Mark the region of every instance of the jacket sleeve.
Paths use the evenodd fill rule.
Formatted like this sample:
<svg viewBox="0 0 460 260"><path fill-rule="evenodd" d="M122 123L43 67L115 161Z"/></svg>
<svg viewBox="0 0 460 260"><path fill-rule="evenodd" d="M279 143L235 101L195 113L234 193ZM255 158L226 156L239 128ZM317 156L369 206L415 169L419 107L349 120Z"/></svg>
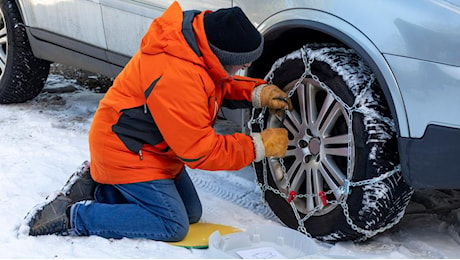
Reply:
<svg viewBox="0 0 460 260"><path fill-rule="evenodd" d="M173 75L163 75L152 90L147 100L147 104L158 127L165 141L178 157L191 168L199 168L205 170L238 170L250 164L255 158L254 144L251 137L244 134L238 133L231 135L217 135L212 126L212 117L210 113L208 103L211 99L199 74L180 69L175 71Z"/></svg>
<svg viewBox="0 0 460 260"><path fill-rule="evenodd" d="M233 109L238 108L248 108L252 107L252 92L255 87L262 84L266 84L265 80L247 77L238 76L234 76L232 80L224 85L224 90L225 92L224 97L223 106Z"/></svg>

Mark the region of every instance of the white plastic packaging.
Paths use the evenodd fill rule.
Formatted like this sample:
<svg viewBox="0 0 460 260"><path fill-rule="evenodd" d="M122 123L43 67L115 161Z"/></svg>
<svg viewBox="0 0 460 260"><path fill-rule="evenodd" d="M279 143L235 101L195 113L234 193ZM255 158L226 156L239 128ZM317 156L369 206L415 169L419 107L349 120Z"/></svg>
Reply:
<svg viewBox="0 0 460 260"><path fill-rule="evenodd" d="M264 225L256 225L249 228L247 231L229 234L221 236L218 230L209 236L209 249L212 256L216 258L238 258L265 259L274 258L278 259L285 258L307 258L314 255L318 252L318 248L313 239L298 231L288 228L280 226Z"/></svg>

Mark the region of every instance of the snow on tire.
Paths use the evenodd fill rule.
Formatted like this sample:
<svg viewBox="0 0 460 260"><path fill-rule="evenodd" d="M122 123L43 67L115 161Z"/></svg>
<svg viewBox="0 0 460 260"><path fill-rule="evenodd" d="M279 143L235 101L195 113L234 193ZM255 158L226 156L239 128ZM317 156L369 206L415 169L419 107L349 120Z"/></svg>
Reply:
<svg viewBox="0 0 460 260"><path fill-rule="evenodd" d="M320 44L310 44L276 61L267 75L266 79L289 93L295 109L287 112L284 118L261 109L254 110L252 125L253 132L269 127L285 127L289 133L289 146L285 158L268 158L261 162L254 164L259 184L264 194L264 198L274 212L287 226L304 232L324 241L364 240L391 227L401 219L412 194L412 188L405 183L400 172L395 127L382 91L371 70L353 50L341 46Z"/></svg>
<svg viewBox="0 0 460 260"><path fill-rule="evenodd" d="M37 96L43 88L49 72L50 62L36 58L33 54L29 43L25 27L23 23L18 9L14 0L4 0L0 2L0 82L0 103L3 104L24 102Z"/></svg>

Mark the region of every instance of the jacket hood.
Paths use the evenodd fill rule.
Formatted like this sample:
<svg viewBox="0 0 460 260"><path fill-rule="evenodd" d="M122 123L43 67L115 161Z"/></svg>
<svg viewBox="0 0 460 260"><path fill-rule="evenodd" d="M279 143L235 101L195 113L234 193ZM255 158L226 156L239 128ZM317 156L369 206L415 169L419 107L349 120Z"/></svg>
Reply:
<svg viewBox="0 0 460 260"><path fill-rule="evenodd" d="M142 53L153 55L163 53L197 64L205 68L213 79L222 79L230 77L223 68L218 59L212 51L207 41L205 33L203 18L206 13L212 11L204 11L202 12L194 10L184 12L178 2L174 1L162 15L154 20L150 26L147 32L142 39L140 49Z"/></svg>

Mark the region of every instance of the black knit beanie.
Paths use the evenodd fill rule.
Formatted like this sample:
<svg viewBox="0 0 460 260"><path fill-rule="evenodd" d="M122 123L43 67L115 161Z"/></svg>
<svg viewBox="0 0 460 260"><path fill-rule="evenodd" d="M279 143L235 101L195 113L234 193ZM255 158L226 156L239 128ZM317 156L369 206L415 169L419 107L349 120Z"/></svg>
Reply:
<svg viewBox="0 0 460 260"><path fill-rule="evenodd" d="M252 62L259 58L262 53L263 47L263 38L256 28L252 24L247 17L239 7L235 7L231 8L221 9L208 13L204 17L204 23L205 31L210 47L219 59L222 65L240 65Z"/></svg>

